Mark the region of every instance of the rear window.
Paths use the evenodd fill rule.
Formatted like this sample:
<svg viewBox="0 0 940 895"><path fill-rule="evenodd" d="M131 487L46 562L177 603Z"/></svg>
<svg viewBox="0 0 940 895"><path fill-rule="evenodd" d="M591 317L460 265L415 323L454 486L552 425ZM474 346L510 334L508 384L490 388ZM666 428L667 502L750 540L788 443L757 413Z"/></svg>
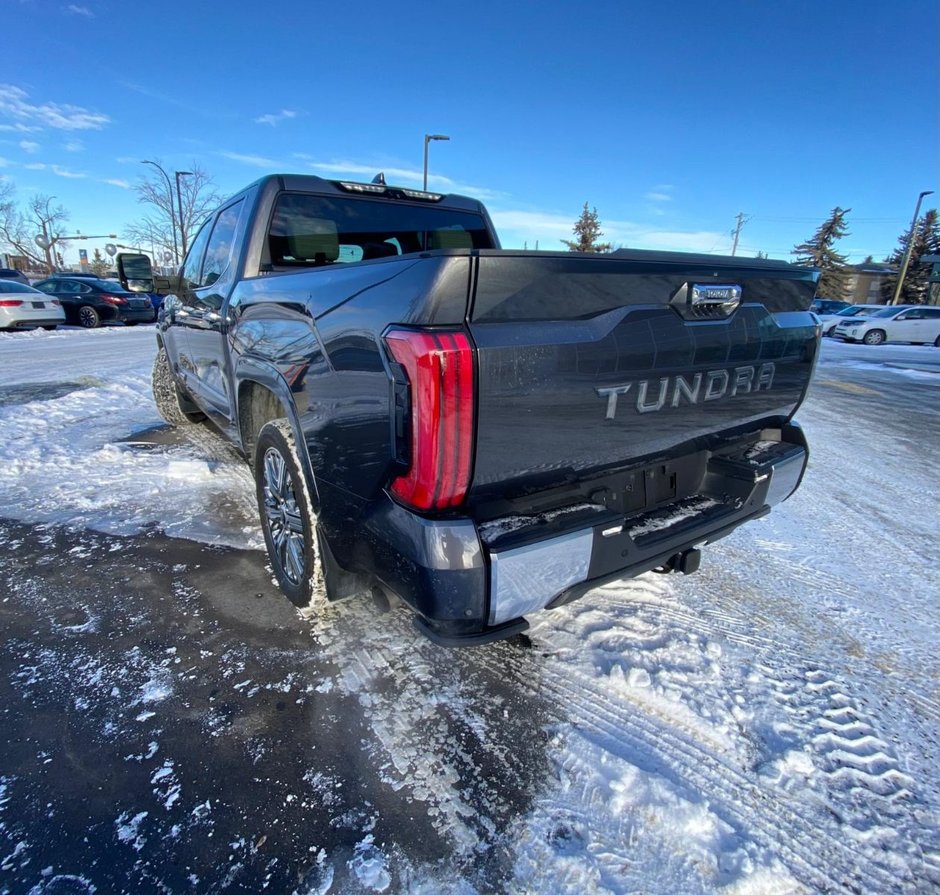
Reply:
<svg viewBox="0 0 940 895"><path fill-rule="evenodd" d="M482 215L435 206L410 204L402 201L323 197L306 194L283 194L278 199L272 219L268 239L271 263L275 266L308 265L357 262L438 248L492 248L493 244Z"/></svg>
<svg viewBox="0 0 940 895"><path fill-rule="evenodd" d="M29 286L13 280L0 280L0 292L10 293L13 292L29 292L34 293L38 291Z"/></svg>

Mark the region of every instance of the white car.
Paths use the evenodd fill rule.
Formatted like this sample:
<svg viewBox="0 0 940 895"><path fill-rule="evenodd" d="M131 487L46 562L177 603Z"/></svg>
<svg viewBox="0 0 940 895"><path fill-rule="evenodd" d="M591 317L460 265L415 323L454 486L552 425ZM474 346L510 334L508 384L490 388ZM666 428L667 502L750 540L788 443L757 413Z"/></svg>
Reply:
<svg viewBox="0 0 940 895"><path fill-rule="evenodd" d="M59 300L47 295L32 287L13 280L0 279L0 331L12 329L31 329L35 328L52 329L65 322L65 312Z"/></svg>
<svg viewBox="0 0 940 895"><path fill-rule="evenodd" d="M816 313L820 322L823 336L832 336L837 325L844 322L849 318L859 316L869 316L885 308L885 305L868 304L851 305L835 313Z"/></svg>
<svg viewBox="0 0 940 895"><path fill-rule="evenodd" d="M887 342L910 342L922 344L930 343L940 348L940 306L907 305L905 306L889 306L869 316L852 318L836 326L834 335L847 341L860 341L870 345L875 345Z"/></svg>

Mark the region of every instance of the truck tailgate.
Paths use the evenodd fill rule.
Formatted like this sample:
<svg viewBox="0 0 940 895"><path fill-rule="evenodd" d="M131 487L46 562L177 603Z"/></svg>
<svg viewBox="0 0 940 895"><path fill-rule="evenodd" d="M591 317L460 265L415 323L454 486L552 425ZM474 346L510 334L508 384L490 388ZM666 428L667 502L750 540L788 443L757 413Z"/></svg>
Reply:
<svg viewBox="0 0 940 895"><path fill-rule="evenodd" d="M484 251L474 260L469 328L478 353L477 434L471 499L512 496L587 478L593 474L674 453L679 446L708 451L729 435L781 424L795 413L810 379L819 345L815 322L807 309L815 293L816 272L784 263L665 253L620 252L604 256Z"/></svg>

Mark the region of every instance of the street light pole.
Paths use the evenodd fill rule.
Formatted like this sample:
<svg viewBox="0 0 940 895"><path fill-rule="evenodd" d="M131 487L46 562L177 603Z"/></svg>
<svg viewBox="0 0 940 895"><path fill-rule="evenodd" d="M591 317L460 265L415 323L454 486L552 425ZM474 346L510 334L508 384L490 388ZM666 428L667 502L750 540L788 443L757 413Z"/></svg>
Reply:
<svg viewBox="0 0 940 895"><path fill-rule="evenodd" d="M187 252L187 241L180 187L180 176L192 176L193 172L185 171L176 171L175 176L179 215L179 221L182 249L182 253L184 260Z"/></svg>
<svg viewBox="0 0 940 895"><path fill-rule="evenodd" d="M142 163L154 166L160 171L166 181L168 190L168 197L170 205L171 230L173 235L174 255L175 262L177 267L179 266L179 257L176 230L176 221L171 182L165 170L158 163L148 160L143 160Z"/></svg>
<svg viewBox="0 0 940 895"><path fill-rule="evenodd" d="M910 261L921 204L924 198L929 195L933 194L933 191L922 191L918 197L905 251L902 260L892 299L890 305L898 305L904 281Z"/></svg>
<svg viewBox="0 0 940 895"><path fill-rule="evenodd" d="M449 141L450 137L446 135L436 134L424 134L424 154L423 177L423 189L427 192L428 170L428 146L430 141Z"/></svg>

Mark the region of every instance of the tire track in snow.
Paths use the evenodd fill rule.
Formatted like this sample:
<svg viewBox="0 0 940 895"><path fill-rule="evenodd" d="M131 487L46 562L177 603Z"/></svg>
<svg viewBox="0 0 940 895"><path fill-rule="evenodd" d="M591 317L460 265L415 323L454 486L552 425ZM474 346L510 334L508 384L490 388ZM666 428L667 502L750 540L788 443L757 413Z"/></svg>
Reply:
<svg viewBox="0 0 940 895"><path fill-rule="evenodd" d="M746 774L735 749L721 748L720 739L702 741L700 728L652 710L648 702L617 692L565 660L549 659L534 672L530 653L510 644L477 650L465 659L459 653L451 664L457 677L449 681L442 673L439 650L426 648L401 617L385 615L389 623L379 633L367 607L345 604L334 622L341 637L321 638L321 645L342 670L343 686L359 697L384 757L386 782L396 788L407 786L417 800L426 803L440 830L453 841L458 865L470 861L492 832L487 820L508 808L497 799L486 795L483 810L471 803L477 783L467 789L460 782L470 759L469 752L449 741L450 732L436 712L443 705L457 716L470 714L486 727L490 710L485 701L465 701L459 681L481 670L506 680L521 694L548 700L552 722L573 725L603 746L603 750L633 765L649 768L678 786L692 801L707 798L710 811L764 851L777 856L800 882L816 891L901 891L912 882L880 852L875 853L862 842L845 843L837 826L833 829L807 822L796 800ZM565 652L547 625L538 631L536 647L551 653ZM365 635L366 642L350 651L348 644ZM614 865L630 856L612 854ZM414 662L413 649L426 661ZM389 680L395 685L382 693Z"/></svg>
<svg viewBox="0 0 940 895"><path fill-rule="evenodd" d="M540 680L540 692L551 694L554 704L567 707L568 720L591 728L604 738L605 749L635 765L638 755L645 766L653 766L694 796L705 795L713 811L723 816L745 838L752 838L769 851L777 853L797 878L816 891L839 890L864 892L897 890L899 868L881 865L870 855L867 865L860 865L858 849L844 844L838 833L807 824L805 817L784 802L783 794L775 796L714 752L705 749L685 731L673 727L664 718L637 713L635 703L612 702L609 689L598 687L594 678L567 667L563 675L549 666ZM515 676L517 685L525 689L527 681L511 663L504 671Z"/></svg>

